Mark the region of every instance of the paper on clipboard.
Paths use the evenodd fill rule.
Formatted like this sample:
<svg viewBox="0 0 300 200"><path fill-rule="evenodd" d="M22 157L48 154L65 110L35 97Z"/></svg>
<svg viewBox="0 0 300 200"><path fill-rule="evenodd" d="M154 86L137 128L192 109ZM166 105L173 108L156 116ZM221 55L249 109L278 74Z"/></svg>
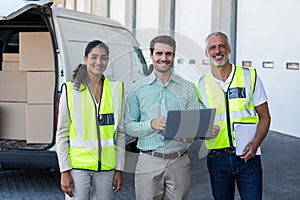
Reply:
<svg viewBox="0 0 300 200"><path fill-rule="evenodd" d="M233 125L233 129L235 138L236 154L238 156L239 156L243 155L243 151L247 144L253 140L255 136L257 127L257 124L252 124L238 123L234 123ZM261 155L261 150L259 146L256 153L256 155Z"/></svg>

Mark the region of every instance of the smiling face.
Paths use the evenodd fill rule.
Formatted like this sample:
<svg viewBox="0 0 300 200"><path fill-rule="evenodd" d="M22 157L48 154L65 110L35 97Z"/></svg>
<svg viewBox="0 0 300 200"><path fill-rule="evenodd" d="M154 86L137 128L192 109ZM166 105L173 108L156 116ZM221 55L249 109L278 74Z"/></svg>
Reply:
<svg viewBox="0 0 300 200"><path fill-rule="evenodd" d="M155 70L161 73L166 73L171 71L172 69L174 58L174 52L173 47L170 46L170 45L163 43L158 42L154 44L154 49L152 54L150 54L150 56L152 59L154 67L154 71Z"/></svg>
<svg viewBox="0 0 300 200"><path fill-rule="evenodd" d="M220 35L212 35L207 39L206 46L205 54L209 59L212 66L220 67L225 65L225 64L229 62L229 58L230 48L228 41L224 36Z"/></svg>
<svg viewBox="0 0 300 200"><path fill-rule="evenodd" d="M84 60L87 66L87 72L89 77L94 76L102 76L103 72L106 70L108 63L108 56L107 52L104 48L100 46L97 46L93 48L92 49L88 54L87 56L84 56Z"/></svg>

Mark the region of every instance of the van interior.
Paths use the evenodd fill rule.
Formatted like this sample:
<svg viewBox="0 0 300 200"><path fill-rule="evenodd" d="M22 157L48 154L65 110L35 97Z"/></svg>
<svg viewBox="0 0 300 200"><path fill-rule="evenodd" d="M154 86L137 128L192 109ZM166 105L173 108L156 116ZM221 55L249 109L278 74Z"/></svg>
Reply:
<svg viewBox="0 0 300 200"><path fill-rule="evenodd" d="M1 29L0 34L0 47L1 51L0 58L0 150L19 149L46 149L54 143L53 130L54 119L53 117L54 103L57 99L55 80L55 64L53 46L50 33L48 27L49 25L46 17L36 11L23 13L11 20L6 21L0 20Z"/></svg>

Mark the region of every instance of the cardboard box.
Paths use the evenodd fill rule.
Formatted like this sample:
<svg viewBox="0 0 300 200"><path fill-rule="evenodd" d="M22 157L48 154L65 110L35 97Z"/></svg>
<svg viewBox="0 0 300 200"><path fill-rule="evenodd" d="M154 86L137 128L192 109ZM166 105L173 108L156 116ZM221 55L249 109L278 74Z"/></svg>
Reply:
<svg viewBox="0 0 300 200"><path fill-rule="evenodd" d="M3 53L3 61L15 62L19 62L19 54L17 53Z"/></svg>
<svg viewBox="0 0 300 200"><path fill-rule="evenodd" d="M26 138L26 103L16 103L4 102L0 102L0 138L3 139L8 139L25 140Z"/></svg>
<svg viewBox="0 0 300 200"><path fill-rule="evenodd" d="M19 62L11 61L6 61L2 62L2 70L5 71L18 71L19 69Z"/></svg>
<svg viewBox="0 0 300 200"><path fill-rule="evenodd" d="M26 72L16 71L0 71L0 101L19 102L26 102L27 100L27 74Z"/></svg>
<svg viewBox="0 0 300 200"><path fill-rule="evenodd" d="M20 32L19 37L20 47L19 45L20 51L19 49L20 55L20 70L25 71L53 71L55 70L53 50L50 34L49 32Z"/></svg>
<svg viewBox="0 0 300 200"><path fill-rule="evenodd" d="M55 73L53 72L27 72L27 102L30 104L48 104L53 103L54 96L55 80Z"/></svg>
<svg viewBox="0 0 300 200"><path fill-rule="evenodd" d="M53 133L53 105L47 105L31 104L27 104L26 112L27 116L26 133L26 137L27 143L51 143L54 136Z"/></svg>

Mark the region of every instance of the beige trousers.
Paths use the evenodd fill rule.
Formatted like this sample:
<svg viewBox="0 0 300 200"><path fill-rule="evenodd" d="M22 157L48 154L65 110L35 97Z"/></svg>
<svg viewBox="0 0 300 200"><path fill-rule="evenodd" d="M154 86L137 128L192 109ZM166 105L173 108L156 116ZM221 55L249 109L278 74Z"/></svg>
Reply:
<svg viewBox="0 0 300 200"><path fill-rule="evenodd" d="M187 153L180 158L174 159L164 159L152 156L141 152L138 159L136 168L135 179L135 186L136 200L160 200L164 199L177 200L183 200L188 199L188 194L190 183L190 161Z"/></svg>

